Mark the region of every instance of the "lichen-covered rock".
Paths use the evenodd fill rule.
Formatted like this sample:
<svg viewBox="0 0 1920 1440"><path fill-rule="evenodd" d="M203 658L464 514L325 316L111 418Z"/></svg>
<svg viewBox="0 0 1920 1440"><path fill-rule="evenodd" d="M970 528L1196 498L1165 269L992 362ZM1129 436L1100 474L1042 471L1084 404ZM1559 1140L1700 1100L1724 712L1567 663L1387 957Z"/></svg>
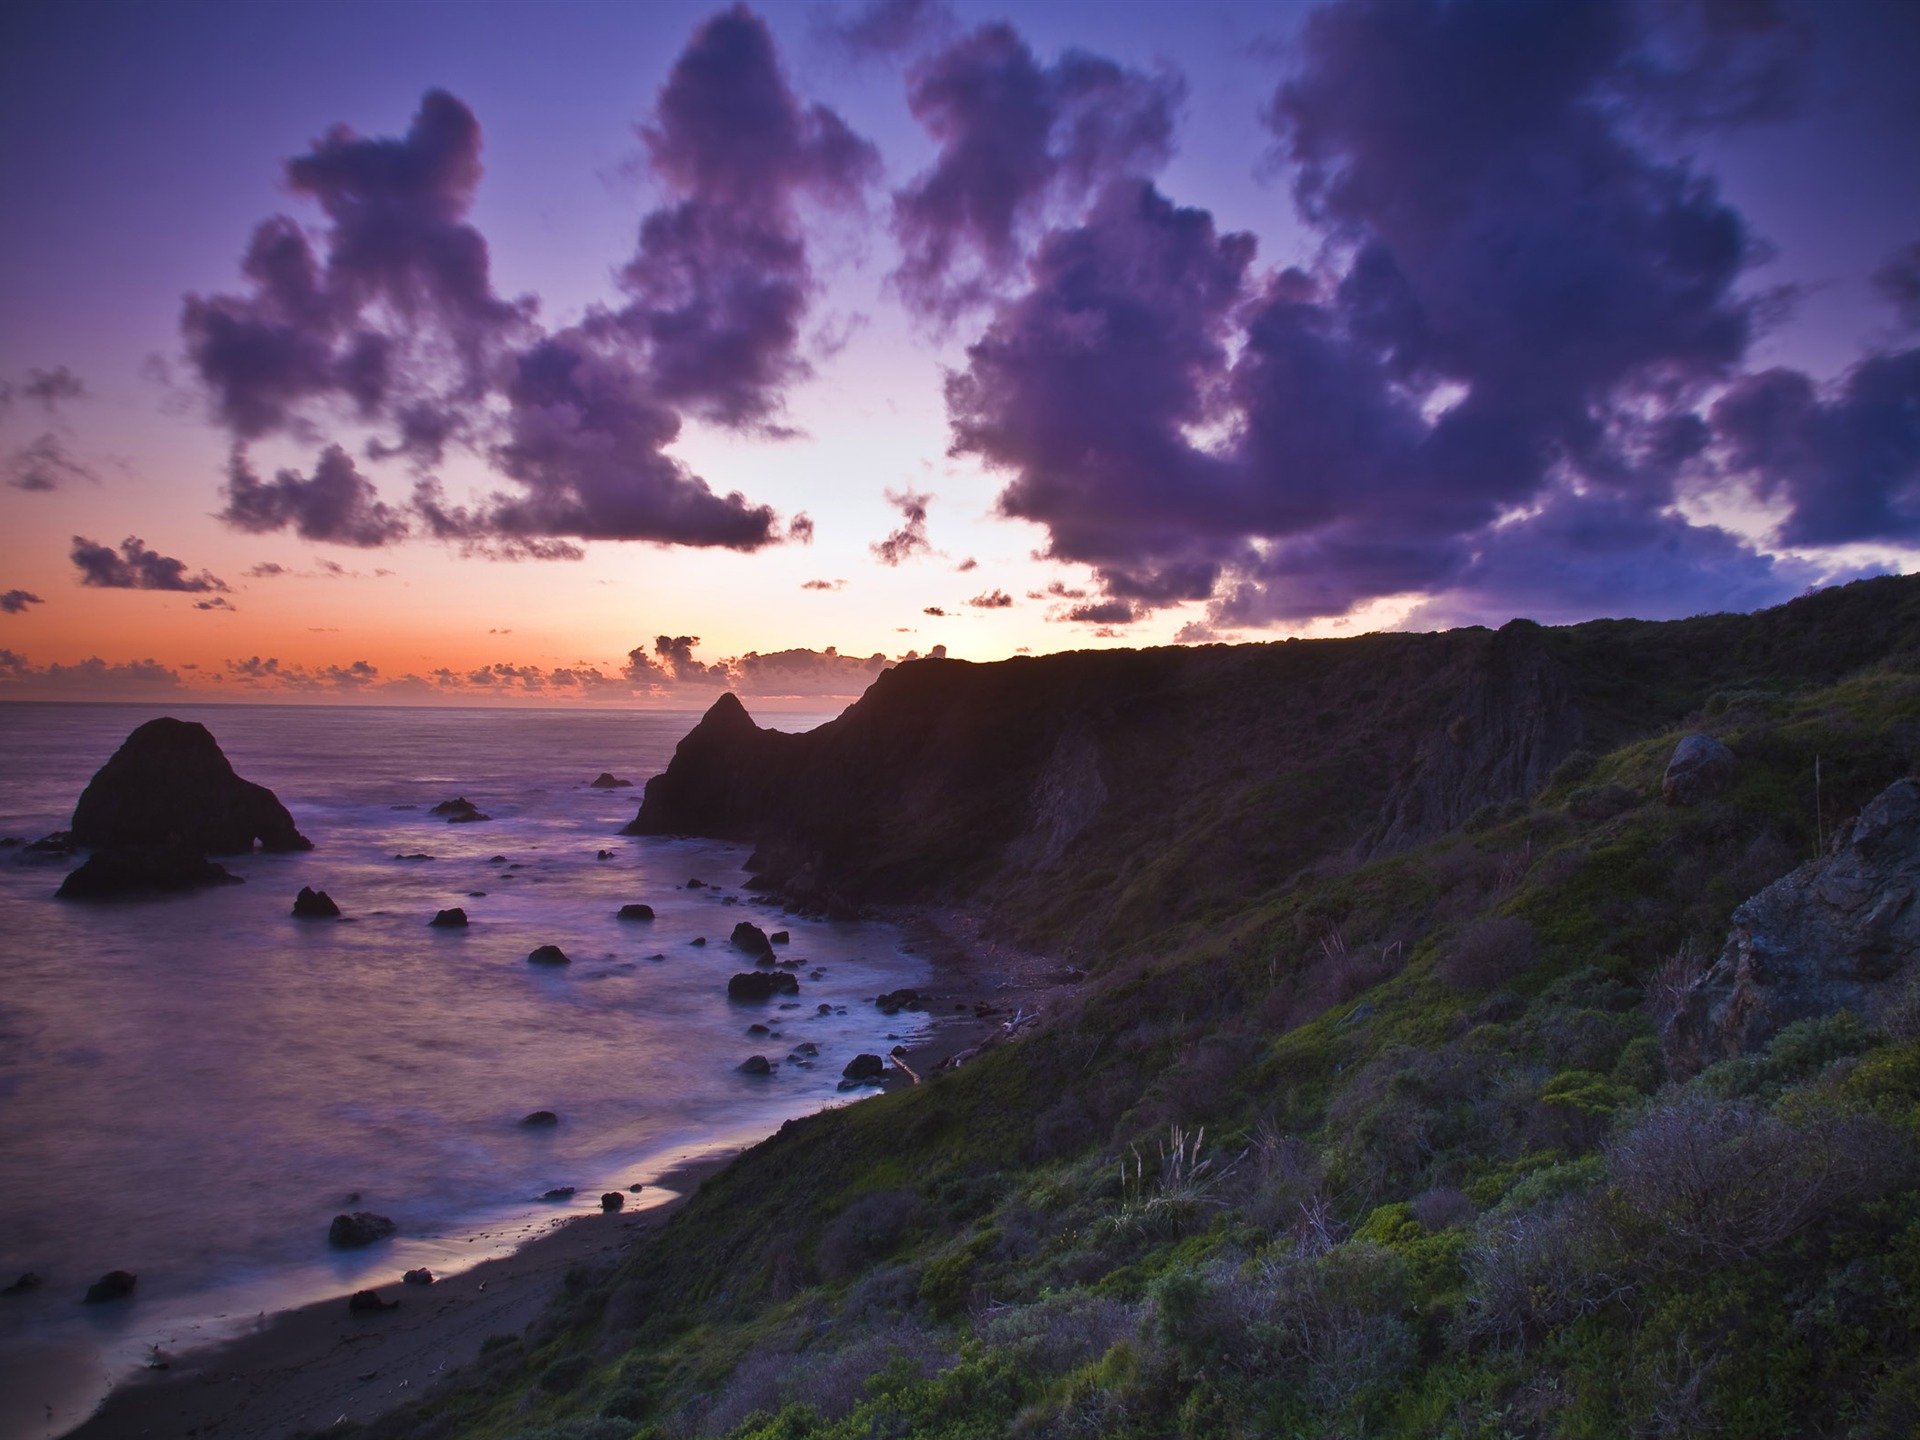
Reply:
<svg viewBox="0 0 1920 1440"><path fill-rule="evenodd" d="M1903 778L1871 801L1825 856L1798 868L1735 909L1727 943L1713 967L1689 990L1667 1030L1668 1054L1677 1074L1691 1074L1718 1060L1758 1049L1788 1024L1846 1009L1870 1019L1895 998L1920 953L1920 781Z"/></svg>
<svg viewBox="0 0 1920 1440"><path fill-rule="evenodd" d="M1676 746L1663 776L1662 795L1669 805L1693 806L1720 794L1731 784L1736 767L1735 755L1725 746L1704 733L1685 736Z"/></svg>
<svg viewBox="0 0 1920 1440"><path fill-rule="evenodd" d="M77 803L71 826L73 843L86 848L172 846L218 855L250 852L257 841L265 850L286 852L311 850L312 843L298 832L289 813L269 788L240 779L208 729L197 723L162 717L139 726L94 776Z"/></svg>

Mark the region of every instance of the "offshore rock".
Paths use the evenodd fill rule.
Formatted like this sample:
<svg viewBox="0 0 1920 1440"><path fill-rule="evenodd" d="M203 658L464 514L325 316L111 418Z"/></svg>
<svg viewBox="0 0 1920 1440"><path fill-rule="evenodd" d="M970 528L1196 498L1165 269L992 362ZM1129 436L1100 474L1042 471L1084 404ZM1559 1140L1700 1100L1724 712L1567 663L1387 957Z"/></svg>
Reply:
<svg viewBox="0 0 1920 1440"><path fill-rule="evenodd" d="M89 848L177 846L212 854L247 853L258 843L267 851L290 852L310 850L313 844L298 832L290 815L269 788L239 778L208 729L197 723L161 717L138 727L93 778L77 803L71 826L73 843Z"/></svg>
<svg viewBox="0 0 1920 1440"><path fill-rule="evenodd" d="M757 956L770 957L772 953L772 945L765 931L747 920L736 923L731 933L730 940L735 947Z"/></svg>
<svg viewBox="0 0 1920 1440"><path fill-rule="evenodd" d="M339 907L326 892L303 886L294 899L291 913L295 918L312 919L339 918L341 914Z"/></svg>
<svg viewBox="0 0 1920 1440"><path fill-rule="evenodd" d="M391 1301L383 1299L377 1291L369 1289L354 1292L348 1303L348 1310L355 1313L388 1311L399 1308L400 1301L395 1300Z"/></svg>
<svg viewBox="0 0 1920 1440"><path fill-rule="evenodd" d="M429 928L466 928L470 920L462 907L451 907L437 912L432 920L428 922Z"/></svg>
<svg viewBox="0 0 1920 1440"><path fill-rule="evenodd" d="M532 964L556 966L570 964L570 958L558 945L547 944L538 947L527 955L527 961Z"/></svg>
<svg viewBox="0 0 1920 1440"><path fill-rule="evenodd" d="M616 777L609 772L602 772L598 777L589 783L590 788L602 789L625 788L631 788L633 782Z"/></svg>
<svg viewBox="0 0 1920 1440"><path fill-rule="evenodd" d="M769 1061L764 1055L756 1054L750 1056L735 1069L744 1074L765 1076L771 1073L772 1067Z"/></svg>
<svg viewBox="0 0 1920 1440"><path fill-rule="evenodd" d="M390 1218L367 1211L334 1216L328 1231L328 1243L335 1248L362 1248L395 1234L398 1226Z"/></svg>
<svg viewBox="0 0 1920 1440"><path fill-rule="evenodd" d="M1663 775L1662 795L1668 805L1693 806L1719 795L1731 784L1736 767L1736 758L1725 745L1705 734L1693 734L1683 738L1676 747Z"/></svg>
<svg viewBox="0 0 1920 1440"><path fill-rule="evenodd" d="M616 917L623 920L652 920L656 917L653 909L650 905L643 903L631 903L622 905Z"/></svg>
<svg viewBox="0 0 1920 1440"><path fill-rule="evenodd" d="M881 1079L885 1071L885 1062L880 1056L869 1053L863 1053L855 1056L843 1070L843 1078L857 1082Z"/></svg>
<svg viewBox="0 0 1920 1440"><path fill-rule="evenodd" d="M87 900L114 898L131 895L176 893L215 886L243 883L241 879L195 850L174 846L101 848L65 877L56 894L57 898Z"/></svg>
<svg viewBox="0 0 1920 1440"><path fill-rule="evenodd" d="M435 804L428 813L444 817L448 824L471 823L490 820L491 816L482 812L470 801L463 796Z"/></svg>
<svg viewBox="0 0 1920 1440"><path fill-rule="evenodd" d="M91 1304L108 1302L128 1298L133 1294L138 1278L133 1274L124 1270L109 1271L90 1286L84 1296L82 1303Z"/></svg>
<svg viewBox="0 0 1920 1440"><path fill-rule="evenodd" d="M797 995L799 991L798 979L790 973L783 971L756 971L737 973L729 979L727 990L729 999L739 1001L765 1001L777 994Z"/></svg>
<svg viewBox="0 0 1920 1440"><path fill-rule="evenodd" d="M1714 966L1689 990L1666 1032L1668 1053L1676 1074L1689 1075L1716 1061L1758 1049L1790 1023L1847 1009L1872 1021L1899 996L1920 955L1920 781L1903 778L1870 802L1824 857L1799 867L1735 909L1727 942Z"/></svg>

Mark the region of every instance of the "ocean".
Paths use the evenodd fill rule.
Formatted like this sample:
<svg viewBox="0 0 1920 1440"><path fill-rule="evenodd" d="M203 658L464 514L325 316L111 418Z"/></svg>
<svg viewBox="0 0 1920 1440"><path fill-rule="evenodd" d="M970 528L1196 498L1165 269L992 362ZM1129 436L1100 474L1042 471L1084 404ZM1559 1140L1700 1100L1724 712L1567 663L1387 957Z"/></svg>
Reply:
<svg viewBox="0 0 1920 1440"><path fill-rule="evenodd" d="M8 704L0 707L0 836L30 839L66 826L84 785L136 726L162 712L207 725L241 776L273 789L315 850L223 859L246 883L185 896L86 904L52 899L71 861L39 863L0 849L0 1286L31 1270L45 1282L32 1292L0 1296L0 1437L61 1434L157 1344L177 1350L273 1311L372 1284L395 1285L403 1268L463 1269L566 1215L598 1210L601 1191L652 1181L682 1157L763 1138L787 1118L850 1099L837 1087L845 1061L913 1036L909 1017L882 1017L871 997L927 978L893 927L789 917L744 889L746 849L714 842L622 837L646 778L662 770L697 714L475 709ZM792 933L782 957L802 959L801 996L752 1006L728 1002L726 979L753 963L727 941L739 919ZM344 1210L371 1210L397 1221L399 1237L361 1252L329 1249L328 1222ZM86 1286L114 1268L140 1277L131 1302L82 1307ZM304 884L329 892L344 912L340 921L293 920L292 898ZM56 1413L10 1377L65 1375ZM429 810L460 795L493 818L450 825ZM471 918L466 930L428 929L435 911L458 904ZM573 963L549 970L525 959L539 945L559 944ZM626 902L651 904L653 922L615 919ZM767 1077L737 1070L755 1052L774 1064ZM633 781L632 789L591 789L602 771ZM787 715L773 723L802 730L829 717ZM535 1110L555 1111L558 1126L523 1126ZM819 1057L789 1059L807 1041Z"/></svg>

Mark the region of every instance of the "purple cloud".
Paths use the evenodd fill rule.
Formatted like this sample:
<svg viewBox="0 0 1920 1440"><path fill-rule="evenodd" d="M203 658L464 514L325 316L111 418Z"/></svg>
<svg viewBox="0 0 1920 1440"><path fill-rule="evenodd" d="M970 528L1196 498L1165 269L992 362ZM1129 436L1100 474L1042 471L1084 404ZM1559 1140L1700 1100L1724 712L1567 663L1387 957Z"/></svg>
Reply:
<svg viewBox="0 0 1920 1440"><path fill-rule="evenodd" d="M824 38L857 60L897 55L939 37L953 28L954 20L946 0L874 0L844 23L826 19L818 26Z"/></svg>
<svg viewBox="0 0 1920 1440"><path fill-rule="evenodd" d="M398 540L410 533L405 515L380 500L374 486L358 472L346 451L336 444L323 451L309 479L290 469L281 469L272 481L262 481L247 465L244 451L236 447L229 461L225 508L219 518L236 528L258 534L292 527L302 538L372 548Z"/></svg>
<svg viewBox="0 0 1920 1440"><path fill-rule="evenodd" d="M991 296L1018 267L1028 231L1062 208L1074 208L1113 175L1152 173L1171 153L1173 116L1184 90L1174 77L1144 75L1082 51L1069 51L1051 66L1042 65L1009 25L985 25L912 68L907 93L913 114L941 146L933 168L894 196L893 226L906 257L894 277L902 295L919 310L947 321Z"/></svg>
<svg viewBox="0 0 1920 1440"><path fill-rule="evenodd" d="M1015 603L1013 599L1006 591L997 588L971 598L967 603L973 607L983 609L996 609L1011 608Z"/></svg>
<svg viewBox="0 0 1920 1440"><path fill-rule="evenodd" d="M38 595L23 589L15 588L0 594L0 613L13 614L24 613L28 606L45 603Z"/></svg>
<svg viewBox="0 0 1920 1440"><path fill-rule="evenodd" d="M31 492L50 492L76 480L99 483L94 471L74 457L55 433L48 432L12 453L0 468L6 484L14 488Z"/></svg>
<svg viewBox="0 0 1920 1440"><path fill-rule="evenodd" d="M227 590L227 582L203 570L197 575L188 575L186 562L147 548L145 541L135 534L120 542L120 552L76 534L70 557L80 571L80 583L108 590L178 590L193 594Z"/></svg>
<svg viewBox="0 0 1920 1440"><path fill-rule="evenodd" d="M904 522L882 540L874 543L869 547L880 562L894 568L908 559L932 550L926 531L928 506L935 496L914 491L910 488L902 492L884 491L888 502L900 510Z"/></svg>

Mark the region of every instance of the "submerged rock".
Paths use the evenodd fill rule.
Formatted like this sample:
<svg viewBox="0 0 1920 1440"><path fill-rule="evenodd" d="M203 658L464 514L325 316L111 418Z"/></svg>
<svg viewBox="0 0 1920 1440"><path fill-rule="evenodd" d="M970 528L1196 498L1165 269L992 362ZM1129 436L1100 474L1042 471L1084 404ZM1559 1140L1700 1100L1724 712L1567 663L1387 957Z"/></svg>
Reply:
<svg viewBox="0 0 1920 1440"><path fill-rule="evenodd" d="M339 918L341 914L339 907L326 892L303 886L295 898L291 912L294 917L306 919Z"/></svg>
<svg viewBox="0 0 1920 1440"><path fill-rule="evenodd" d="M470 923L467 914L461 906L439 910L429 923L429 928L465 928Z"/></svg>
<svg viewBox="0 0 1920 1440"><path fill-rule="evenodd" d="M519 1122L522 1126L535 1128L556 1126L560 1121L556 1113L549 1110L537 1110L530 1113Z"/></svg>
<svg viewBox="0 0 1920 1440"><path fill-rule="evenodd" d="M71 828L74 844L90 848L173 846L213 854L247 853L258 843L267 851L290 852L310 850L313 844L298 832L290 815L269 788L239 778L209 731L200 724L162 717L139 726L92 779L76 805Z"/></svg>
<svg viewBox="0 0 1920 1440"><path fill-rule="evenodd" d="M883 1014L894 1015L903 1010L926 1010L928 999L912 988L904 988L876 997L875 1004Z"/></svg>
<svg viewBox="0 0 1920 1440"><path fill-rule="evenodd" d="M548 1201L558 1201L570 1198L576 1193L576 1186L560 1186L551 1188L543 1193L542 1199Z"/></svg>
<svg viewBox="0 0 1920 1440"><path fill-rule="evenodd" d="M590 788L602 789L625 788L632 788L632 782L627 780L616 777L609 772L603 772L590 783Z"/></svg>
<svg viewBox="0 0 1920 1440"><path fill-rule="evenodd" d="M357 1313L390 1311L399 1308L400 1302L396 1300L390 1301L382 1298L377 1291L369 1289L355 1292L348 1301L349 1312Z"/></svg>
<svg viewBox="0 0 1920 1440"><path fill-rule="evenodd" d="M642 903L631 903L622 905L616 917L623 920L653 920L656 914L650 905Z"/></svg>
<svg viewBox="0 0 1920 1440"><path fill-rule="evenodd" d="M37 1272L28 1271L22 1273L18 1278L0 1290L0 1295L10 1295L23 1294L39 1288L44 1281Z"/></svg>
<svg viewBox="0 0 1920 1440"><path fill-rule="evenodd" d="M56 893L57 898L87 900L113 898L130 895L178 893L209 887L242 883L241 879L194 850L177 847L155 846L100 849L66 876Z"/></svg>
<svg viewBox="0 0 1920 1440"><path fill-rule="evenodd" d="M1828 854L1789 873L1734 910L1725 948L1712 968L1690 988L1666 1030L1667 1051L1676 1074L1689 1076L1717 1060L1755 1051L1790 1023L1847 1009L1872 1021L1899 997L1920 956L1920 781L1905 779L1895 782L1863 808L1853 825L1838 836Z"/></svg>
<svg viewBox="0 0 1920 1440"><path fill-rule="evenodd" d="M359 1211L351 1214L339 1214L334 1217L328 1230L328 1243L335 1248L362 1248L397 1233L397 1225L390 1218L367 1211Z"/></svg>
<svg viewBox="0 0 1920 1440"><path fill-rule="evenodd" d="M117 1269L108 1272L90 1286L85 1293L82 1303L91 1304L109 1302L130 1297L135 1289L137 1277L129 1272Z"/></svg>
<svg viewBox="0 0 1920 1440"><path fill-rule="evenodd" d="M538 947L527 955L528 963L555 966L570 964L570 958L558 945L549 944Z"/></svg>
<svg viewBox="0 0 1920 1440"><path fill-rule="evenodd" d="M736 1068L741 1073L752 1075L770 1075L773 1067L764 1055L756 1054L750 1056Z"/></svg>
<svg viewBox="0 0 1920 1440"><path fill-rule="evenodd" d="M490 820L492 816L482 812L470 801L463 796L435 804L428 813L444 817L447 823L471 823Z"/></svg>
<svg viewBox="0 0 1920 1440"><path fill-rule="evenodd" d="M778 971L771 972L755 971L737 973L728 981L727 992L730 1000L743 1001L765 1001L777 994L797 995L799 991L798 979L789 973Z"/></svg>
<svg viewBox="0 0 1920 1440"><path fill-rule="evenodd" d="M1690 806L1701 803L1723 792L1732 782L1736 766L1735 756L1726 746L1704 733L1685 736L1677 745L1662 778L1662 796L1669 805Z"/></svg>

